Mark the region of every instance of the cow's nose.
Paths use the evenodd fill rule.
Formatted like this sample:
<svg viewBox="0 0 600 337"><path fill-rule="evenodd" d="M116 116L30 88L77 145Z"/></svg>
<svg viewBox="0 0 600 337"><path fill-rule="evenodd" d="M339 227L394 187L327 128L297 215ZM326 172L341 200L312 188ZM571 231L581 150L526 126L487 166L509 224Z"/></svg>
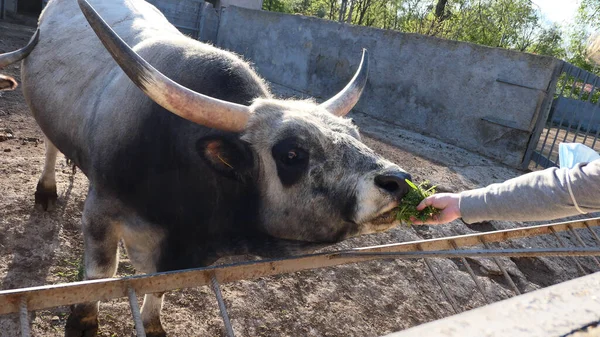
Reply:
<svg viewBox="0 0 600 337"><path fill-rule="evenodd" d="M411 175L405 172L399 171L392 172L386 172L375 177L375 184L379 187L388 192L394 196L399 200L407 194L409 190L409 186L405 180L412 181Z"/></svg>

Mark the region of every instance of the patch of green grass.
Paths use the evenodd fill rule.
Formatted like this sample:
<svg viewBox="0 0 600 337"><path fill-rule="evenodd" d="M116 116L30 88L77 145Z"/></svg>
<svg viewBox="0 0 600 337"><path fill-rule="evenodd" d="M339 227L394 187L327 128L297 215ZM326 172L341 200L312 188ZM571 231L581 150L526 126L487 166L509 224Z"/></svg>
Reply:
<svg viewBox="0 0 600 337"><path fill-rule="evenodd" d="M67 282L73 282L82 281L84 278L84 267L83 262L80 258L75 260L64 260L62 264L65 264L67 269L56 272L56 275L67 280Z"/></svg>
<svg viewBox="0 0 600 337"><path fill-rule="evenodd" d="M428 181L424 181L416 185L412 182L408 180L405 180L410 187L409 191L403 198L397 209L396 219L408 225L413 225L412 218L424 221L441 211L431 206L426 207L424 210L420 211L416 210L417 205L425 198L435 194L435 186L431 186Z"/></svg>

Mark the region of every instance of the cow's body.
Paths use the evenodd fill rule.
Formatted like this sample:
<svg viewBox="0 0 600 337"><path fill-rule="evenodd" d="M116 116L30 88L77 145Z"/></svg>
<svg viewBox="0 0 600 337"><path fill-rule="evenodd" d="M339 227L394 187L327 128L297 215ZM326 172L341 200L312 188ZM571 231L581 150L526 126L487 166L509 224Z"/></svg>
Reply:
<svg viewBox="0 0 600 337"><path fill-rule="evenodd" d="M165 111L145 96L113 61L87 23L75 1L53 1L40 18L42 37L36 48L23 64L23 79L26 98L37 121L51 142L80 168L90 180L92 189L101 186L121 208L127 206L127 222L137 223L142 227L153 227L152 223L169 225L171 237L176 232L183 234L175 239L174 247L186 247L187 241L200 242L207 238L207 244L223 247L214 237L202 232L217 232L204 226L211 224L222 228L226 221L252 224L257 209L250 204L236 199L237 195L249 200L246 193L239 193L230 179L213 179L197 172L210 170L200 157L192 158L188 154L195 151L197 140L207 135L224 134L187 121ZM248 105L257 97L269 97L266 87L258 77L242 78L252 74L246 64L232 58L231 54L182 36L153 6L141 1L134 2L137 13L120 13L121 1L97 1L96 8L128 44L147 60L168 76L176 77L180 84L213 97ZM170 270L192 265L204 265L217 256L206 257L202 251L199 258L183 251L166 249L186 256L163 257L172 261L168 267L157 266L157 270ZM217 219L217 216L235 214L231 209L239 204L249 208L238 213L244 215L244 219ZM56 53L56 45L68 45L70 49L62 52L49 62L43 55ZM199 233L190 233L190 223L198 224ZM218 199L234 201L231 203L217 203ZM72 20L51 20L55 17L68 18ZM168 41L169 45L161 45L161 39ZM195 55L185 55L191 49ZM241 69L231 69L233 64ZM173 46L177 38L179 43Z"/></svg>
<svg viewBox="0 0 600 337"><path fill-rule="evenodd" d="M392 224L373 221L397 205L404 192L404 172L374 153L361 142L357 130L349 120L335 116L314 102L273 101L265 83L244 62L234 55L183 36L152 6L140 0L94 0L92 5L132 49L165 75L191 90L225 101L251 106L250 120L242 132L220 131L190 122L171 113L149 99L121 70L90 28L75 0L51 0L40 19L41 38L36 48L24 62L22 70L23 90L32 112L47 138L47 161L35 195L37 201L45 204L56 195L54 164L58 148L89 177L90 187L84 209L83 222L86 278L112 277L116 270L118 240L123 239L136 270L146 273L205 266L222 256L247 253L265 256L282 256L342 240L348 237L390 228ZM67 336L96 330L97 303L76 306L67 324ZM148 335L164 335L158 319L160 296L147 295L142 310Z"/></svg>

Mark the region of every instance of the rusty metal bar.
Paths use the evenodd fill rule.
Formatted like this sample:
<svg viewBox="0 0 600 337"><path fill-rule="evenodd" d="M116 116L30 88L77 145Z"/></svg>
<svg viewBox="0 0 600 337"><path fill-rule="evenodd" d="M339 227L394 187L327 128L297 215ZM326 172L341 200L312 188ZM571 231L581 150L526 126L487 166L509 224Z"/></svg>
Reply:
<svg viewBox="0 0 600 337"><path fill-rule="evenodd" d="M600 256L600 247L565 247L561 248L529 248L507 249L496 249L452 250L416 252L412 251L408 252L355 252L351 251L335 253L331 258L361 257L398 258L414 259L425 258L450 258L473 257L534 257L591 256Z"/></svg>
<svg viewBox="0 0 600 337"><path fill-rule="evenodd" d="M211 278L211 287L216 297L220 311L226 330L227 337L235 337L231 323L228 315L226 306L224 302L218 281L214 273Z"/></svg>
<svg viewBox="0 0 600 337"><path fill-rule="evenodd" d="M586 141L589 133L590 127L592 126L593 118L596 114L597 106L593 105L592 115L591 115L587 124L586 130L585 134L581 143L585 144ZM598 87L597 84L599 78L598 76L594 76L594 81L592 85L592 89L590 91L588 95L588 100L587 98L586 102L592 105L591 100L594 94L594 91L597 91ZM576 142L577 136L578 138L579 128L583 122L583 118L582 118L579 125L575 136L573 142Z"/></svg>
<svg viewBox="0 0 600 337"><path fill-rule="evenodd" d="M499 268L501 271L507 282L511 287L516 294L516 295L520 295L521 293L510 276L507 271L504 267L500 262L497 257L492 257L492 259ZM482 243L486 249L491 249L489 244L485 241L481 240Z"/></svg>
<svg viewBox="0 0 600 337"><path fill-rule="evenodd" d="M137 296L135 291L132 287L128 287L128 297L131 310L134 322L137 337L146 337L140 310L137 300Z"/></svg>
<svg viewBox="0 0 600 337"><path fill-rule="evenodd" d="M467 270L474 282L479 291L485 299L486 303L490 304L491 303L484 290L483 287L477 278L465 257L461 257L460 259L465 266ZM456 251L457 249L458 251L458 247L454 241L451 241L452 245Z"/></svg>
<svg viewBox="0 0 600 337"><path fill-rule="evenodd" d="M583 93L588 81L588 79L592 74L586 71L585 72L585 76L581 85L581 89L579 90L579 94L577 98L577 101L581 101ZM566 142L569 133L574 125L573 126L574 119L574 115L575 115L573 110L571 110L570 113L569 123L567 128L563 139L562 142ZM575 134L575 139L576 139L578 131L578 129L574 132Z"/></svg>
<svg viewBox="0 0 600 337"><path fill-rule="evenodd" d="M565 74L564 82L562 83L562 87L558 96L564 96L564 91L569 81L569 77L571 72L575 67L567 63L566 68L563 73ZM539 152L540 156L544 158L544 150L546 146L548 139L549 134L552 127L552 121L550 120L547 126L546 133L543 143ZM556 140L556 136L555 136L547 158L551 162L552 153ZM562 122L565 116L563 115L558 126L559 131L562 125ZM536 165L535 168L539 167L539 161L536 161ZM557 130L557 136L558 132Z"/></svg>
<svg viewBox="0 0 600 337"><path fill-rule="evenodd" d="M452 308L455 315L456 314L461 312L463 311L458 308L458 305L455 300L453 296L449 293L444 284L439 278L437 274L433 268L429 259L425 258L424 261L430 271L436 282L440 287Z"/></svg>
<svg viewBox="0 0 600 337"><path fill-rule="evenodd" d="M581 274L582 276L587 275L587 274L579 262L573 257L571 257L572 261L576 264L577 268ZM563 241L557 233L553 228L550 228L552 233L562 247L566 248L566 246Z"/></svg>
<svg viewBox="0 0 600 337"><path fill-rule="evenodd" d="M21 296L28 296L28 310L35 310L86 302L103 301L127 296L129 286L133 287L139 293L152 293L168 291L173 289L198 287L210 284L211 276L215 275L221 283L225 283L245 279L253 279L278 274L372 260L386 257L365 255L358 257L340 256L341 253L360 253L415 252L422 250L420 257L440 257L440 253L432 251L453 249L449 240L454 240L459 247L477 246L482 239L488 242L494 242L553 233L551 232L568 230L568 225L577 228L600 225L600 218L590 219L483 233L479 233L445 238L424 240L360 248L339 252L314 254L285 259L276 259L256 261L194 269L120 278L91 280L67 284L49 285L29 288L0 291L0 314L19 312L19 303ZM529 256L536 256L531 249ZM471 256L462 251L463 256ZM452 257L461 257L455 253Z"/></svg>
<svg viewBox="0 0 600 337"><path fill-rule="evenodd" d="M600 238L596 233L590 226L586 224L586 228L590 231L592 235L598 244L600 244ZM599 101L600 103L600 98Z"/></svg>
<svg viewBox="0 0 600 337"><path fill-rule="evenodd" d="M574 235L576 239L582 247L588 247L576 231L570 226L569 225L570 232ZM600 262L597 257L593 256L592 255L592 259L596 262L597 266L599 266L600 268Z"/></svg>
<svg viewBox="0 0 600 337"><path fill-rule="evenodd" d="M28 311L27 300L27 296L23 295L20 299L19 308L19 316L20 322L21 336L24 337L30 337L31 335L29 322Z"/></svg>
<svg viewBox="0 0 600 337"><path fill-rule="evenodd" d="M557 131L549 151L548 159L552 160L551 159L553 151L560 133L559 131L563 128L563 121L564 121L567 114L563 113L557 126ZM573 67L577 70L577 75L572 75L574 76L573 81L569 90L569 97L573 95L573 90L580 76L582 70L583 69L572 66ZM566 79L568 80L568 73ZM564 96L562 97L566 97L568 96Z"/></svg>

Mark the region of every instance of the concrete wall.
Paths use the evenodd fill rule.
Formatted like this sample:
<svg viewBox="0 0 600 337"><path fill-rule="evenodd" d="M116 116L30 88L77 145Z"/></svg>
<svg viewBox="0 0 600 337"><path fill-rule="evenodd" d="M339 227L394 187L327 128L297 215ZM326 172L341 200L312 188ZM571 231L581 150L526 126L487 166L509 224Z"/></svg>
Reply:
<svg viewBox="0 0 600 337"><path fill-rule="evenodd" d="M5 12L10 13L12 12L13 13L17 11L17 0L4 0L4 4L5 8L4 7Z"/></svg>
<svg viewBox="0 0 600 337"><path fill-rule="evenodd" d="M184 33L197 38L202 41L214 41L217 35L219 22L219 11L224 7L231 6L235 6L252 9L260 10L262 6L262 0L211 0L212 4L203 0L147 0L159 9L167 18L171 23Z"/></svg>
<svg viewBox="0 0 600 337"><path fill-rule="evenodd" d="M205 2L201 18L200 25L200 31L198 39L204 42L208 42L214 44L216 40L218 32L219 20L219 10L215 9L211 3Z"/></svg>
<svg viewBox="0 0 600 337"><path fill-rule="evenodd" d="M170 0L147 0L159 9L169 20L172 24L176 26L185 33L196 36L195 34L199 26L198 21L200 17L201 10L204 5L204 1L200 0L180 0L176 1Z"/></svg>
<svg viewBox="0 0 600 337"><path fill-rule="evenodd" d="M222 11L219 27L217 45L236 52L253 62L258 72L268 80L306 94L325 99L333 95L347 83L358 66L362 48L367 48L371 56L369 81L357 110L405 128L436 137L444 141L489 156L516 168L521 164L537 117L541 110L549 84L563 61L550 58L418 35L349 25L308 17L229 7Z"/></svg>
<svg viewBox="0 0 600 337"><path fill-rule="evenodd" d="M224 7L235 6L240 7L257 10L261 10L263 2L263 0L220 0L220 6Z"/></svg>

